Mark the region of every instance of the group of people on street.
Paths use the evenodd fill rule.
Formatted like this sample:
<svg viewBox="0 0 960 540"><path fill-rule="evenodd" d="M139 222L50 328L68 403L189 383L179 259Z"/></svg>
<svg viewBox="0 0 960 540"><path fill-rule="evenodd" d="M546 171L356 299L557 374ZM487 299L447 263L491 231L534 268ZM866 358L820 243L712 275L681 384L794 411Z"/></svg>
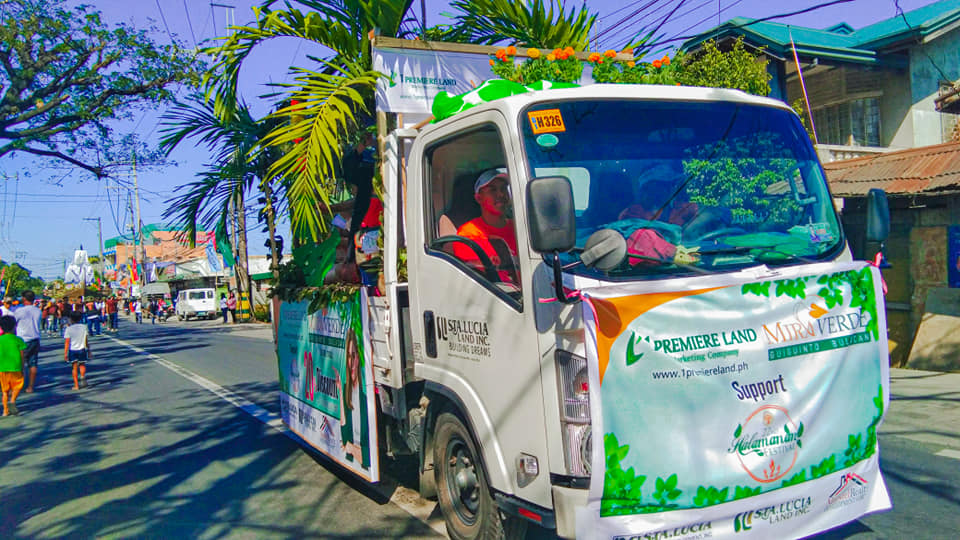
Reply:
<svg viewBox="0 0 960 540"><path fill-rule="evenodd" d="M27 290L22 293L20 302L5 301L4 305L7 310L0 313L0 391L2 395L3 417L19 415L16 400L22 389L26 393L34 392L36 383L41 334L51 331L56 332L56 325L62 324L64 312L70 324L64 326L64 361L71 364L75 391L86 386L86 363L90 356L89 334L88 326L82 322L83 317L90 318L97 309L94 302L69 304L65 300L61 302L42 302L38 306L34 291ZM111 326L115 328L116 324L112 321Z"/></svg>

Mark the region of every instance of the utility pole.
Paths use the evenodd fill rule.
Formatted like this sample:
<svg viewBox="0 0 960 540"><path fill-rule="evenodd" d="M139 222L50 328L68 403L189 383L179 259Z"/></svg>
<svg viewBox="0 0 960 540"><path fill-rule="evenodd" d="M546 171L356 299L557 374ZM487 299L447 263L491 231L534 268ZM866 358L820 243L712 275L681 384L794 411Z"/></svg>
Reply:
<svg viewBox="0 0 960 540"><path fill-rule="evenodd" d="M136 165L136 155L134 151L133 156L133 167L134 193L136 204L135 227L136 229L134 237L134 249L136 254L137 241L139 238L140 252L140 260L145 272L146 269L146 263L145 248L142 236L142 226L140 208L140 199L138 185L138 179ZM145 280L144 272L138 272L138 285L142 285Z"/></svg>

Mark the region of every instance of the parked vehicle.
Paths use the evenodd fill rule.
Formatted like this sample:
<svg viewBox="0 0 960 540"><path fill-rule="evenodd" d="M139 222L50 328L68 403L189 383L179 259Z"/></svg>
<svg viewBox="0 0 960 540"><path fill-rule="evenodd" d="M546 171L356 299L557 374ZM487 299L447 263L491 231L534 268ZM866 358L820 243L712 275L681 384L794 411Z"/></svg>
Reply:
<svg viewBox="0 0 960 540"><path fill-rule="evenodd" d="M422 496L437 497L451 538L517 537L528 522L554 530L559 537L653 538L722 536L753 528L756 536L799 538L890 506L878 467L876 431L889 398L884 311L878 270L852 260L820 163L799 118L785 103L729 90L636 85L595 85L520 94L480 104L421 130L397 129L383 140L383 276L381 290L310 313L308 302L279 304L278 333L282 420L309 443L366 481L379 480L379 453L416 456ZM477 196L491 178L504 179L512 200L506 209L516 246L493 254L465 234L463 224L485 215ZM883 242L889 225L884 193L869 198L868 241ZM409 279L401 282L396 266L404 249Z"/></svg>
<svg viewBox="0 0 960 540"><path fill-rule="evenodd" d="M217 299L215 297L215 291L211 288L203 288L201 289L188 289L179 291L176 304L175 312L178 320L183 320L191 318L200 318L213 319L219 316Z"/></svg>

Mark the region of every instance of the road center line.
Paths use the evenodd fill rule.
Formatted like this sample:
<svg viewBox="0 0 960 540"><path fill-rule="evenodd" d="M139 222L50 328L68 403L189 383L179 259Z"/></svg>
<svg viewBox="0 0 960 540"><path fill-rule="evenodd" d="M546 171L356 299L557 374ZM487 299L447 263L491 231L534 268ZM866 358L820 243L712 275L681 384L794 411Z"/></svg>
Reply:
<svg viewBox="0 0 960 540"><path fill-rule="evenodd" d="M248 400L240 395L225 388L208 379L162 357L117 337L105 335L104 336L133 350L147 357L162 366L209 391L232 405L303 446L301 438L286 427L279 415L272 413ZM434 520L428 519L430 512L424 512L424 502L416 491L401 486L397 486L390 498L391 502L419 521L423 522L436 532L442 535L446 536L445 526L442 520ZM429 504L435 507L435 502Z"/></svg>

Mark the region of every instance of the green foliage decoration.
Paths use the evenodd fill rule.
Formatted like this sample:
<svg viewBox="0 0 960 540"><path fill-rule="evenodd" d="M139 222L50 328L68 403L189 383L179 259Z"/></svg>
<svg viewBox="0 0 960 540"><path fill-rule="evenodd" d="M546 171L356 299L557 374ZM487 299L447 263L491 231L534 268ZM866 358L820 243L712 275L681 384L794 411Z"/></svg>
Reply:
<svg viewBox="0 0 960 540"><path fill-rule="evenodd" d="M756 53L748 52L741 36L728 51L722 51L713 40L705 42L698 52L682 56L676 63L680 64L676 77L677 82L685 86L694 86L737 89L754 95L767 96L771 90L769 83L772 77L767 71L768 60L762 54L762 49Z"/></svg>

